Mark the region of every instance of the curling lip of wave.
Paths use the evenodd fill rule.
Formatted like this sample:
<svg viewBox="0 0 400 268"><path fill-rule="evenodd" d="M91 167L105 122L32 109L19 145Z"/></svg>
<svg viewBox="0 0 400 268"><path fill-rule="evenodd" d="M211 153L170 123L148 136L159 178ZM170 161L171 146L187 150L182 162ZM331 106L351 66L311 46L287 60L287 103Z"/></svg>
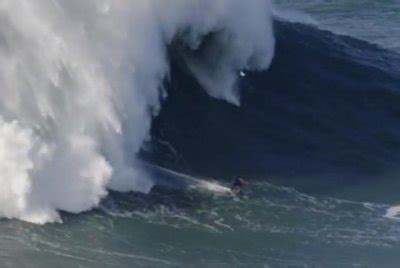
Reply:
<svg viewBox="0 0 400 268"><path fill-rule="evenodd" d="M239 103L235 85L238 71L242 69L260 69L267 68L273 56L274 40L272 30L270 1L261 0L182 1L178 0L164 1L159 0L127 1L97 0L52 0L34 1L19 0L15 1L3 1L0 6L0 154L0 217L16 218L37 223L60 221L58 209L76 213L93 208L107 193L106 188L123 191L133 190L146 192L151 189L153 182L136 161L136 154L149 135L151 119L160 109L160 100L166 95L161 85L169 71L166 46L178 35L184 36L183 42L193 49L205 48L201 57L188 54L186 60L197 78L209 95L235 103ZM221 33L207 44L202 44L202 38L208 34L217 31Z"/></svg>
<svg viewBox="0 0 400 268"><path fill-rule="evenodd" d="M400 79L397 67L400 62L399 54L351 37L339 35L308 25L275 20L274 25L276 44L274 59L269 69L261 72L246 71L240 81L242 104L240 108L222 103L207 96L179 56L172 60L171 77L168 97L159 116L153 121L152 136L153 152L143 154L163 166L207 177L227 179L238 174L264 180L272 180L276 184L286 184L305 192L332 195L347 199L356 198L375 202L395 203L398 197L393 187L388 188L379 178L393 179L390 184L396 183L398 177L389 174L397 174L400 155L399 100L398 87ZM374 195L368 194L367 185L376 185ZM348 196L353 190L360 194Z"/></svg>

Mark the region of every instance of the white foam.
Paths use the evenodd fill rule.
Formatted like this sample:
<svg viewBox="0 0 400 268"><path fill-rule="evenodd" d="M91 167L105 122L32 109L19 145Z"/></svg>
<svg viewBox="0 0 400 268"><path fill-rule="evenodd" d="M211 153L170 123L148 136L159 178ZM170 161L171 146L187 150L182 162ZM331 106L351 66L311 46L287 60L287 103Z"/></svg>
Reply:
<svg viewBox="0 0 400 268"><path fill-rule="evenodd" d="M400 220L400 206L394 206L387 209L385 216L387 218Z"/></svg>
<svg viewBox="0 0 400 268"><path fill-rule="evenodd" d="M218 183L205 180L201 180L199 179L197 180L198 184L197 183L196 188L203 189L214 192L214 193L227 194L231 193L232 192L231 189Z"/></svg>
<svg viewBox="0 0 400 268"><path fill-rule="evenodd" d="M204 190L220 194L225 194L233 192L229 188L218 183L210 180L198 178L190 175L175 171L170 169L147 163L142 162L149 172L156 172L154 180L156 184L162 185L173 188L193 189L200 190Z"/></svg>
<svg viewBox="0 0 400 268"><path fill-rule="evenodd" d="M167 46L178 36L193 49L198 48L202 38L209 33L218 32L216 39L210 42L202 58L187 56L186 60L197 78L211 96L240 104L235 84L240 70L267 68L272 58L274 43L272 30L270 1L266 0L137 0L133 1L115 0L3 0L0 4L0 217L17 218L36 223L60 221L58 209L76 213L96 207L107 192L107 188L123 191L133 190L148 192L154 183L142 170L136 159L136 155L145 140L149 138L151 119L160 109L160 100L166 95L161 86L168 73ZM207 184L209 188L219 191L223 188Z"/></svg>

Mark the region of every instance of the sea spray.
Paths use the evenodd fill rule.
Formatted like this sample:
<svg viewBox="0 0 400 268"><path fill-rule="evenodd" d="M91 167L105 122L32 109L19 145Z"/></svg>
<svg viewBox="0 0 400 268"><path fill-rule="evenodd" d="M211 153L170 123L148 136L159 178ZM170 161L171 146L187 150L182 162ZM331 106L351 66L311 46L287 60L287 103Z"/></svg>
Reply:
<svg viewBox="0 0 400 268"><path fill-rule="evenodd" d="M167 0L138 0L134 1L112 0L40 0L36 1L20 0L2 0L0 4L0 77L0 217L15 218L37 223L60 221L58 210L76 213L94 208L107 193L107 189L148 192L154 184L136 161L136 155L144 140L148 139L151 120L159 111L163 96L162 82L166 79L169 69L167 50L168 45L179 36L185 36L179 41L185 43L193 50L198 50L204 36L210 33L217 33L215 39L210 41L201 57L186 55L188 65L204 88L211 96L239 104L235 82L240 69L258 69L267 68L272 58L274 44L269 1L265 0Z"/></svg>

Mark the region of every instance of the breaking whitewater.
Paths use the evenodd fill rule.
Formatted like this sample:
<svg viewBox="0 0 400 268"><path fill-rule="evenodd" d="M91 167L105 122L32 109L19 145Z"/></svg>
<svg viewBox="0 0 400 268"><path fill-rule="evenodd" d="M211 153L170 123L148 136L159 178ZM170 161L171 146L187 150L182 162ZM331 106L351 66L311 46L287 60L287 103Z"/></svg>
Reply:
<svg viewBox="0 0 400 268"><path fill-rule="evenodd" d="M157 115L166 92L162 85L168 79L169 69L168 46L175 41L193 51L183 58L209 95L239 105L239 97L235 86L238 72L243 69L266 69L271 62L274 44L269 2L258 0L246 1L146 1L49 1L36 2L24 1L2 1L1 6L0 52L1 56L0 151L0 215L9 218L16 218L36 223L60 221L58 210L78 213L96 207L107 194L107 189L148 192L154 183L141 169L136 156L144 141L148 139L152 117ZM205 54L196 58L195 51L200 51Z"/></svg>
<svg viewBox="0 0 400 268"><path fill-rule="evenodd" d="M300 14L273 10L271 2L263 0L170 1L53 0L27 1L0 1L0 218L0 262L6 267L170 267L398 267L400 245L399 188L400 134L399 53L371 43L318 28L313 20ZM250 183L241 196L233 195L229 189L231 178L237 175L245 177Z"/></svg>

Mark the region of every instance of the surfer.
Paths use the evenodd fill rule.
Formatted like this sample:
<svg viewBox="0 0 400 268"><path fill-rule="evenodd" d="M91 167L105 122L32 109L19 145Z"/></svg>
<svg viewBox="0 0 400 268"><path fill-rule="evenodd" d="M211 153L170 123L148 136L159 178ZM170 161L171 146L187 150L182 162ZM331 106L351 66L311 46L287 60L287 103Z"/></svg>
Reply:
<svg viewBox="0 0 400 268"><path fill-rule="evenodd" d="M243 177L237 176L233 181L231 187L231 191L235 193L241 193L242 189L247 183L247 181L242 178Z"/></svg>

